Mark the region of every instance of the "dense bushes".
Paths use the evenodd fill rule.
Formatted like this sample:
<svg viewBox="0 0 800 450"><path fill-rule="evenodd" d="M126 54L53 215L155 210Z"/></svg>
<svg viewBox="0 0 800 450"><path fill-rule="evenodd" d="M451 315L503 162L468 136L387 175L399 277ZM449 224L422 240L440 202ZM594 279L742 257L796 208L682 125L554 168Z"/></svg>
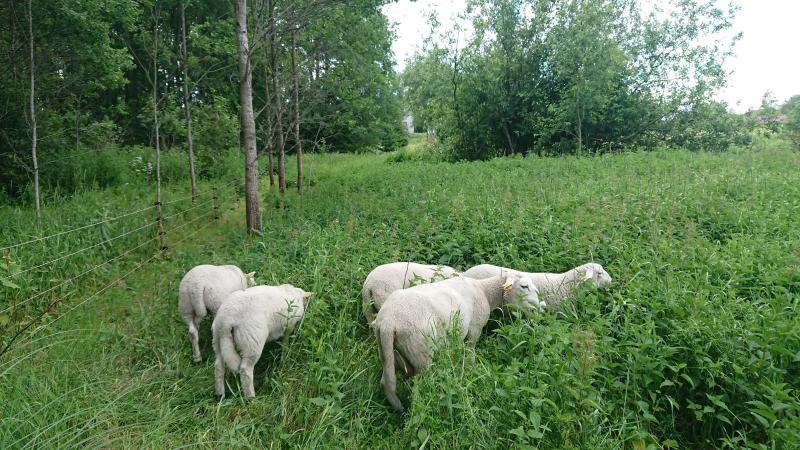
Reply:
<svg viewBox="0 0 800 450"><path fill-rule="evenodd" d="M40 180L44 198L129 184L144 185L154 184L156 175L155 170L156 158L154 148L136 146L130 147L106 146L93 151L83 148L79 151L62 151L57 156L46 154L40 158ZM206 178L235 178L241 171L241 153L237 149L217 150L211 151L204 145L196 150L197 159L196 166L201 177ZM161 150L161 176L164 183L188 182L188 157L184 149L176 148ZM14 186L14 180L8 180L15 199L31 200L33 195L31 182L27 177L20 181L24 184Z"/></svg>
<svg viewBox="0 0 800 450"><path fill-rule="evenodd" d="M431 24L433 42L410 61L403 74L404 95L411 111L426 128L434 130L457 159L473 160L518 153L554 154L612 151L640 146L652 147L675 140L685 147L721 149L740 139L734 116L722 105L711 102L715 91L726 82L722 64L732 43L724 34L730 27L735 8L722 11L711 4L696 1L670 2L664 13L645 13L641 2L624 0L581 1L575 0L542 1L496 0L474 2L468 12L475 32L464 46L465 29L445 30L434 19Z"/></svg>

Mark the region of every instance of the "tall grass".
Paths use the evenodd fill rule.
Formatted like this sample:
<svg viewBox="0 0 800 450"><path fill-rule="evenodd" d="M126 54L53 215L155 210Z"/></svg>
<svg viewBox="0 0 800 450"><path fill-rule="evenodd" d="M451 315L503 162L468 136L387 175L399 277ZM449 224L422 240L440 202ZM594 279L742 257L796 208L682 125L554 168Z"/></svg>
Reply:
<svg viewBox="0 0 800 450"><path fill-rule="evenodd" d="M720 154L658 151L587 158L510 158L454 164L407 160L389 155L309 155L305 166L313 179L303 196L264 194L264 237L245 237L241 204L228 204L222 218L125 279L123 283L39 333L0 362L0 398L4 399L0 437L1 448L65 446L175 448L181 447L448 448L790 448L800 441L800 336L798 302L800 287L800 155L778 147ZM403 417L391 412L381 392L377 345L361 315L359 291L365 275L377 264L400 260L439 262L464 268L482 261L531 270L562 271L589 260L601 261L617 282L608 290L583 292L565 303L560 313L529 317L494 315L473 357L452 339L438 352L432 368L418 377L401 382L400 393L411 408ZM213 358L208 319L201 328L202 364L192 364L186 330L176 314L177 284L187 269L199 263L232 263L256 272L260 284L292 283L316 293L284 356L278 345L268 345L256 369L256 400L245 405L233 375L226 379L234 393L219 403L213 397ZM3 239L25 236L25 225L14 211L3 210ZM107 269L110 276L136 263L132 260ZM87 199L117 195L113 190L87 194ZM64 212L82 203L78 199L64 203Z"/></svg>

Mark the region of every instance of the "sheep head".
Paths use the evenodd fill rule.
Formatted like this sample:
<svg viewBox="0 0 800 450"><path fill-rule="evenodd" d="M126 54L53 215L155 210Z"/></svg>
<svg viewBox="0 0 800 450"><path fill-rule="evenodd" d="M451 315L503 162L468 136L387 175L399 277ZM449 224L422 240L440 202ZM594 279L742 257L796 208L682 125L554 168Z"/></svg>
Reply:
<svg viewBox="0 0 800 450"><path fill-rule="evenodd" d="M539 299L539 291L530 278L519 274L508 275L502 285L503 295L503 300L504 304L511 304L525 309L541 311L544 307L545 303Z"/></svg>
<svg viewBox="0 0 800 450"><path fill-rule="evenodd" d="M600 264L594 263L589 263L581 266L584 281L589 281L596 287L602 287L612 283L613 280L606 270Z"/></svg>

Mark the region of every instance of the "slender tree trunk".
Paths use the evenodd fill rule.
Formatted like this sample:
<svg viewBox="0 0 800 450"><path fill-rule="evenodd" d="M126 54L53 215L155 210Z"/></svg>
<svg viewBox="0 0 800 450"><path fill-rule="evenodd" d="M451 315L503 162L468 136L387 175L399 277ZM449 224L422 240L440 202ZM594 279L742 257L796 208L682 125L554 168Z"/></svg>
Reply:
<svg viewBox="0 0 800 450"><path fill-rule="evenodd" d="M30 61L30 104L31 126L31 145L33 169L34 180L35 208L35 213L37 224L41 218L40 196L39 175L37 153L37 130L35 106L35 75L34 52L34 40L32 24L32 0L28 0L28 18Z"/></svg>
<svg viewBox="0 0 800 450"><path fill-rule="evenodd" d="M247 10L246 0L237 0L236 7L237 35L239 58L239 69L240 115L245 151L245 194L247 229L252 232L261 230L259 211L258 184L258 157L256 145L256 136L252 97L252 69L250 59L250 51L247 33Z"/></svg>
<svg viewBox="0 0 800 450"><path fill-rule="evenodd" d="M515 155L515 145L513 141L511 133L509 131L507 124L504 123L502 127L508 143L508 148L511 155Z"/></svg>
<svg viewBox="0 0 800 450"><path fill-rule="evenodd" d="M277 49L277 26L274 11L274 2L269 0L268 5L270 16L270 61L272 80L272 87L275 109L275 118L276 122L275 131L277 139L278 153L278 170L279 192L284 195L286 189L285 170L285 146L284 133L282 119L282 99L280 90L278 88L278 72Z"/></svg>
<svg viewBox="0 0 800 450"><path fill-rule="evenodd" d="M76 151L78 151L80 147L80 116L81 98L80 94L76 100L75 111L75 127L76 147Z"/></svg>
<svg viewBox="0 0 800 450"><path fill-rule="evenodd" d="M16 54L16 5L14 0L11 0L8 17L9 21L10 37L10 50L9 55ZM9 57L11 64L11 78L15 83L17 80L17 58L13 57Z"/></svg>
<svg viewBox="0 0 800 450"><path fill-rule="evenodd" d="M578 105L577 112L576 128L577 142L577 153L580 155L582 152L582 118L581 109Z"/></svg>
<svg viewBox="0 0 800 450"><path fill-rule="evenodd" d="M159 133L160 125L158 111L158 76L158 24L159 12L157 12L154 30L153 67L153 86L152 99L155 139L156 155L156 195L155 199L157 228L161 250L165 249L163 222L161 203L161 190L160 151L161 145Z"/></svg>
<svg viewBox="0 0 800 450"><path fill-rule="evenodd" d="M182 1L180 6L181 12L181 39L182 43L181 48L181 54L183 70L183 92L184 112L187 135L187 145L189 164L189 173L190 177L192 201L196 200L197 193L193 146L191 111L191 103L189 93L188 54L186 37L185 2Z"/></svg>
<svg viewBox="0 0 800 450"><path fill-rule="evenodd" d="M265 135L264 139L268 157L268 172L271 192L274 188L275 182L274 178L273 163L274 128L272 120L272 103L270 98L269 79L270 79L266 65L264 71L264 89L266 102L265 117Z"/></svg>
<svg viewBox="0 0 800 450"><path fill-rule="evenodd" d="M297 30L296 23L292 31L291 61L294 92L294 136L297 164L297 189L298 193L302 193L303 174L302 171L302 145L300 137L300 131L299 78L297 70L296 58L297 38L296 40Z"/></svg>
<svg viewBox="0 0 800 450"><path fill-rule="evenodd" d="M453 89L453 106L459 129L463 129L463 122L458 101L458 88L459 54L458 45L460 33L460 29L457 33L454 49L454 51L452 81Z"/></svg>

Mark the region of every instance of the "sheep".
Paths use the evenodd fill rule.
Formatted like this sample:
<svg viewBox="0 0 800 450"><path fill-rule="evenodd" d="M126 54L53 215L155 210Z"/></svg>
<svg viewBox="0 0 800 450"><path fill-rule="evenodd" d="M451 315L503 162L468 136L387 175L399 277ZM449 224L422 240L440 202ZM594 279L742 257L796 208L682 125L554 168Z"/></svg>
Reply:
<svg viewBox="0 0 800 450"><path fill-rule="evenodd" d="M212 265L200 265L191 269L182 279L179 286L179 297L178 308L181 317L188 327L193 354L193 360L198 363L201 359L199 347L199 335L198 331L199 323L204 319L208 312L215 314L226 297L234 291L242 290L255 285L254 272L245 274L237 266L231 265L216 266Z"/></svg>
<svg viewBox="0 0 800 450"><path fill-rule="evenodd" d="M478 342L482 329L488 321L491 310L509 304L535 310L541 308L537 288L528 277L516 274L508 276L500 276L479 280L461 276L428 284L424 284L393 292L386 301L371 326L378 340L383 369L381 381L386 397L395 410L402 413L404 408L396 393L395 358L408 376L416 375L428 365L432 356L433 343L455 319L460 322L462 338L467 340L473 350Z"/></svg>
<svg viewBox="0 0 800 450"><path fill-rule="evenodd" d="M397 290L411 286L411 282L420 278L427 282L431 282L451 278L459 273L451 267L440 265L429 265L412 262L396 262L382 265L377 267L370 272L365 281L361 292L362 296L364 313L368 323L372 322L375 316L390 294Z"/></svg>
<svg viewBox="0 0 800 450"><path fill-rule="evenodd" d="M222 304L212 324L213 346L216 355L214 391L217 397L224 397L225 385L224 381L225 367L239 372L243 392L245 399L251 399L255 397L253 382L253 368L259 359L265 343L281 339L286 342L290 333L304 314L304 301L313 294L288 284L277 286L257 286L232 293ZM236 352L235 346L239 348L239 353Z"/></svg>
<svg viewBox="0 0 800 450"><path fill-rule="evenodd" d="M539 289L543 301L549 308L557 307L563 299L567 298L573 290L587 281L594 287L599 288L610 284L613 280L600 264L594 263L586 263L563 273L528 273L505 268L489 264L482 264L471 268L464 272L463 276L479 279L489 278L504 273L527 275Z"/></svg>

